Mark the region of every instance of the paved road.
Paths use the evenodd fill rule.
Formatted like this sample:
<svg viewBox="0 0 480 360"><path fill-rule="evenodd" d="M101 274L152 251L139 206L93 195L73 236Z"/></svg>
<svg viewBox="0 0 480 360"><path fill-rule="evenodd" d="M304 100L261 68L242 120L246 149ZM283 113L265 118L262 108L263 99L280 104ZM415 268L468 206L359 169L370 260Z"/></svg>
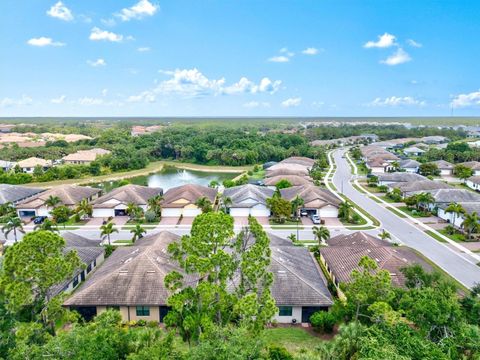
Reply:
<svg viewBox="0 0 480 360"><path fill-rule="evenodd" d="M464 285L470 288L476 283L480 283L480 267L478 266L466 256L454 251L431 237L413 225L398 217L354 188L349 181L352 177L349 165L346 159L342 157L346 150L338 150L333 153L334 160L337 166L337 170L333 178L333 182L340 193L343 188L343 193L354 202L360 206L381 222L381 228L383 228L391 234L400 242L415 249L420 252Z"/></svg>

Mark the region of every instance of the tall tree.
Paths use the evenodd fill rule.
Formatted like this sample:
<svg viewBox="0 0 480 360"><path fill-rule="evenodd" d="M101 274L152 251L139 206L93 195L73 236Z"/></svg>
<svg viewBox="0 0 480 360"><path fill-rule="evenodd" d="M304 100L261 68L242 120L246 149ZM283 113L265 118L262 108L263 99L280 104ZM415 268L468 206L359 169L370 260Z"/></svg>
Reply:
<svg viewBox="0 0 480 360"><path fill-rule="evenodd" d="M7 251L3 264L3 270L0 276L0 290L5 293L6 308L11 312L18 313L29 308L33 310L29 314L35 315L40 314L40 319L44 325L48 325L52 332L54 331L54 318L49 310L50 303L53 299L51 292L51 288L72 276L74 271L82 265L80 259L75 251L64 252L65 240L58 235L45 231L36 231L25 235L22 241L17 243Z"/></svg>
<svg viewBox="0 0 480 360"><path fill-rule="evenodd" d="M316 227L318 226L313 226L312 230L315 237L318 241L320 246L324 245L324 241L325 241L330 238L330 233L328 229L324 226Z"/></svg>
<svg viewBox="0 0 480 360"><path fill-rule="evenodd" d="M196 200L195 204L202 212L203 213L207 213L213 211L213 207L211 201L206 197L201 197Z"/></svg>
<svg viewBox="0 0 480 360"><path fill-rule="evenodd" d="M8 238L8 235L13 231L15 243L18 239L17 232L24 234L25 232L23 228L23 223L19 217L15 215L7 217L5 220L6 222L2 229L3 234L4 232L5 238Z"/></svg>
<svg viewBox="0 0 480 360"><path fill-rule="evenodd" d="M137 240L143 237L146 232L146 231L140 224L136 224L135 227L130 230L130 233L132 233L132 242L135 243L136 241Z"/></svg>
<svg viewBox="0 0 480 360"><path fill-rule="evenodd" d="M343 219L348 222L349 222L352 216L353 212L353 206L350 202L346 201L344 201L339 205L339 209L338 213L339 218Z"/></svg>
<svg viewBox="0 0 480 360"><path fill-rule="evenodd" d="M115 225L112 221L109 222L105 224L100 227L102 240L104 240L106 237L108 240L108 244L111 245L111 234L116 233L118 233L118 229L117 229L113 226Z"/></svg>
<svg viewBox="0 0 480 360"><path fill-rule="evenodd" d="M304 204L304 199L299 197L298 194L291 202L292 212L292 216L296 216L297 217L301 208Z"/></svg>
<svg viewBox="0 0 480 360"><path fill-rule="evenodd" d="M53 195L51 195L45 200L44 204L48 207L54 208L61 203L61 199L57 196Z"/></svg>
<svg viewBox="0 0 480 360"><path fill-rule="evenodd" d="M464 217L464 220L462 224L462 228L467 232L468 239L472 239L471 238L472 233L477 233L480 227L479 223L480 219L477 214L478 213L474 212L470 214L466 214Z"/></svg>
<svg viewBox="0 0 480 360"><path fill-rule="evenodd" d="M462 206L461 204L455 203L450 203L445 210L446 213L452 213L453 217L452 221L452 225L455 226L455 224L457 217L463 214L465 214L465 210Z"/></svg>
<svg viewBox="0 0 480 360"><path fill-rule="evenodd" d="M161 216L162 206L163 196L159 194L149 199L148 200L148 204L149 210L154 212L157 216Z"/></svg>
<svg viewBox="0 0 480 360"><path fill-rule="evenodd" d="M380 239L385 240L391 239L391 234L384 229L383 229L381 233L379 235Z"/></svg>
<svg viewBox="0 0 480 360"><path fill-rule="evenodd" d="M93 206L89 203L88 199L85 198L80 201L75 210L76 214L78 214L79 217L85 217L83 216L91 217L93 212Z"/></svg>

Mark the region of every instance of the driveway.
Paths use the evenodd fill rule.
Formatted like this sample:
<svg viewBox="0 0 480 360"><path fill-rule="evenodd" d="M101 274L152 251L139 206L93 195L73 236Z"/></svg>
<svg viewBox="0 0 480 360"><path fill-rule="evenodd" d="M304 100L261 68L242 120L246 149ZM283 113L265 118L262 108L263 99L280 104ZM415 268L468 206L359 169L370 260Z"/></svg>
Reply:
<svg viewBox="0 0 480 360"><path fill-rule="evenodd" d="M234 217L234 226L242 227L248 225L248 217Z"/></svg>
<svg viewBox="0 0 480 360"><path fill-rule="evenodd" d="M183 217L180 223L180 225L192 225L193 221L196 218L194 217Z"/></svg>
<svg viewBox="0 0 480 360"><path fill-rule="evenodd" d="M104 218L92 218L87 221L86 225L91 226L100 226L102 225L104 220L106 221L108 219Z"/></svg>
<svg viewBox="0 0 480 360"><path fill-rule="evenodd" d="M333 182L338 189L342 189L343 182L343 193L362 208L381 222L381 227L387 231L398 241L418 251L435 263L441 268L464 285L470 288L476 283L480 281L480 268L475 263L475 258L468 254L459 253L454 251L444 244L439 242L425 233L424 230L397 216L354 188L349 180L352 178L348 161L342 157L346 151L345 149L335 150L333 155L337 168L333 178Z"/></svg>
<svg viewBox="0 0 480 360"><path fill-rule="evenodd" d="M178 224L179 218L177 217L162 217L160 223L159 221L159 225L166 225L173 226Z"/></svg>

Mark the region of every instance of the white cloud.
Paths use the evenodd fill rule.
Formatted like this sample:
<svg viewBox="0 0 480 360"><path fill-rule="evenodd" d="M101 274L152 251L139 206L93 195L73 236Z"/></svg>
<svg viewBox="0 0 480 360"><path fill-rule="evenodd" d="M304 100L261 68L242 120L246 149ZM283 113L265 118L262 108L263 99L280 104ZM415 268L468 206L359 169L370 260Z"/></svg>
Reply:
<svg viewBox="0 0 480 360"><path fill-rule="evenodd" d="M108 91L108 89L104 88L106 89L103 89L101 93L103 94L101 95L105 97L106 95L107 97Z"/></svg>
<svg viewBox="0 0 480 360"><path fill-rule="evenodd" d="M315 55L319 53L319 49L312 47L311 47L304 49L302 52L302 54L307 55Z"/></svg>
<svg viewBox="0 0 480 360"><path fill-rule="evenodd" d="M87 62L90 66L95 67L102 67L107 65L105 64L107 64L105 60L101 58L97 58L99 59L93 61L91 60L87 60Z"/></svg>
<svg viewBox="0 0 480 360"><path fill-rule="evenodd" d="M132 102L155 102L157 94L168 95L178 95L185 98L191 98L209 96L246 94L267 93L272 94L279 90L282 81L277 80L273 81L266 77L262 78L258 84L245 77L243 77L237 82L227 86L225 78L211 79L207 77L197 69L192 69L177 69L173 71L160 70L159 72L170 77L169 79L159 82L155 88L145 91L137 95L130 96L127 101Z"/></svg>
<svg viewBox="0 0 480 360"><path fill-rule="evenodd" d="M396 38L394 35L387 33L382 34L384 35L379 35L377 41L369 41L362 46L365 48L387 48L396 45Z"/></svg>
<svg viewBox="0 0 480 360"><path fill-rule="evenodd" d="M255 101L251 101L246 103L245 104L244 102L243 107L248 108L255 108L262 107L266 108L270 107L270 103L268 102L261 102Z"/></svg>
<svg viewBox="0 0 480 360"><path fill-rule="evenodd" d="M79 98L77 101L78 104L85 106L100 105L104 104L104 100L100 98L84 97L83 98Z"/></svg>
<svg viewBox="0 0 480 360"><path fill-rule="evenodd" d="M291 59L287 56L279 55L281 56L274 56L268 59L269 62L283 63L291 61L289 60Z"/></svg>
<svg viewBox="0 0 480 360"><path fill-rule="evenodd" d="M478 91L465 94L459 94L454 96L451 103L451 106L455 108L459 108L476 106L480 106L480 90Z"/></svg>
<svg viewBox="0 0 480 360"><path fill-rule="evenodd" d="M39 37L37 38L33 38L27 41L27 44L38 47L51 46L57 47L64 46L65 46L65 43L53 41L51 38L47 37Z"/></svg>
<svg viewBox="0 0 480 360"><path fill-rule="evenodd" d="M291 107L298 107L301 103L302 99L299 97L294 97L296 98L291 98L287 99L282 102L281 101L281 106L284 107L288 108Z"/></svg>
<svg viewBox="0 0 480 360"><path fill-rule="evenodd" d="M128 21L132 19L141 19L146 16L152 16L158 11L159 7L157 4L153 4L148 0L141 0L130 8L124 8L118 13L114 15L118 17L123 21Z"/></svg>
<svg viewBox="0 0 480 360"><path fill-rule="evenodd" d="M123 35L118 34L104 30L99 29L98 27L94 27L93 29L92 27L91 33L89 37L90 40L95 41L102 41L102 40L114 42L121 42L123 39Z"/></svg>
<svg viewBox="0 0 480 360"><path fill-rule="evenodd" d="M284 47L280 49L279 52L283 54L286 54L286 56L291 57L292 57L296 54L288 50L288 48Z"/></svg>
<svg viewBox="0 0 480 360"><path fill-rule="evenodd" d="M407 42L408 45L412 47L421 48L423 45L421 43L417 42L416 41L412 39L408 39Z"/></svg>
<svg viewBox="0 0 480 360"><path fill-rule="evenodd" d="M116 23L115 19L111 18L107 19L101 19L102 24L106 26L111 27L116 25Z"/></svg>
<svg viewBox="0 0 480 360"><path fill-rule="evenodd" d="M425 106L426 102L415 98L410 96L402 97L393 96L382 99L383 98L377 98L367 105L373 107L388 107L409 106Z"/></svg>
<svg viewBox="0 0 480 360"><path fill-rule="evenodd" d="M152 49L149 47L140 47L136 49L138 50L136 51L141 52L148 52Z"/></svg>
<svg viewBox="0 0 480 360"><path fill-rule="evenodd" d="M75 18L74 17L70 9L69 9L60 1L59 1L49 9L46 13L50 16L65 21L71 21Z"/></svg>
<svg viewBox="0 0 480 360"><path fill-rule="evenodd" d="M393 66L401 64L408 62L412 60L409 54L402 49L403 48L398 48L395 52L384 60L380 61L380 63L385 64L391 66Z"/></svg>
<svg viewBox="0 0 480 360"><path fill-rule="evenodd" d="M52 103L55 104L60 104L64 103L66 99L66 95L62 95L57 98L53 98L49 101Z"/></svg>
<svg viewBox="0 0 480 360"><path fill-rule="evenodd" d="M32 98L26 95L22 95L22 97L18 99L14 99L12 98L6 97L0 100L0 106L1 108L6 107L18 106L31 105L33 102Z"/></svg>

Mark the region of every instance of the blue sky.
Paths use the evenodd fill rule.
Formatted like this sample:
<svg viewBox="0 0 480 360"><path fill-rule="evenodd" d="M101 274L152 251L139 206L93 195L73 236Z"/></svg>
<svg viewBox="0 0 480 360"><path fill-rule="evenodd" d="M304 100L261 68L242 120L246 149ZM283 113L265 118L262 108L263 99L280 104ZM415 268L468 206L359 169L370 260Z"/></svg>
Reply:
<svg viewBox="0 0 480 360"><path fill-rule="evenodd" d="M379 116L440 115L480 115L480 1L381 0L280 1L94 0L35 1L17 0L1 0L0 5L0 116Z"/></svg>

